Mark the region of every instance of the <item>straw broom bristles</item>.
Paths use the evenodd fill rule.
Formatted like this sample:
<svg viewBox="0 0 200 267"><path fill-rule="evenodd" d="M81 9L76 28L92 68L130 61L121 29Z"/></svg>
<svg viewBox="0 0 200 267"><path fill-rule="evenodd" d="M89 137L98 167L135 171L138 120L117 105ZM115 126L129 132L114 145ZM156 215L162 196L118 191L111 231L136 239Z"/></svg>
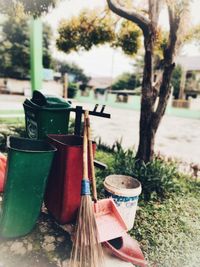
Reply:
<svg viewBox="0 0 200 267"><path fill-rule="evenodd" d="M101 244L98 243L98 239L96 223L94 216L93 204L90 196L84 196L81 200L81 204L79 212L78 219L76 234L75 239L73 245L71 257L70 262L70 267L95 267L102 266L103 262L103 253L102 249Z"/></svg>
<svg viewBox="0 0 200 267"><path fill-rule="evenodd" d="M86 111L84 118L84 130L83 153L83 166L84 164L83 172L83 176L82 185L87 187L87 193L82 192L80 208L79 209L76 226L75 234L72 249L70 260L70 264L69 267L99 267L103 265L103 252L102 247L100 243L98 243L98 231L96 223L93 204L89 190L89 185L87 165L88 163L87 158L88 160L87 146L88 148L87 139L87 131L86 118L88 117L88 113Z"/></svg>

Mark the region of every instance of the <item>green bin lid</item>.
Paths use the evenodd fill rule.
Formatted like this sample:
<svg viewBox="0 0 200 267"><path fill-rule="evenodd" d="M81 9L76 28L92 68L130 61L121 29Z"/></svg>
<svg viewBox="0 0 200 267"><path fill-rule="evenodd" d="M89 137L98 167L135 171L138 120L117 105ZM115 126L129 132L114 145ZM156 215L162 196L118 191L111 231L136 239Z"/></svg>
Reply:
<svg viewBox="0 0 200 267"><path fill-rule="evenodd" d="M39 91L35 91L34 90L33 95L32 99L29 102L29 104L33 103L34 104L39 108L50 109L67 109L71 107L71 102L64 99L60 97L58 97L51 95L44 95L40 92ZM27 104L27 101L26 102Z"/></svg>
<svg viewBox="0 0 200 267"><path fill-rule="evenodd" d="M70 102L65 100L65 99L62 98L49 95L44 96L46 97L46 106L49 107L56 107L56 106L60 107L62 106L67 108L72 106L71 105Z"/></svg>

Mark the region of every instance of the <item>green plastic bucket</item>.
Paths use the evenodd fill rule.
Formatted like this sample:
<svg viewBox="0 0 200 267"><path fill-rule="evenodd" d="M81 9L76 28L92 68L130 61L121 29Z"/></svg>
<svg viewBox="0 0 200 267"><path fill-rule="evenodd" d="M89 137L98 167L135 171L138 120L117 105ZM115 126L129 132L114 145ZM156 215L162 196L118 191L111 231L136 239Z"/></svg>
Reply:
<svg viewBox="0 0 200 267"><path fill-rule="evenodd" d="M53 96L45 95L37 91L34 91L32 100L26 99L23 104L25 115L25 121L27 137L33 139L45 139L47 134L67 134L68 130L70 111L71 106L70 102L66 101L61 98Z"/></svg>
<svg viewBox="0 0 200 267"><path fill-rule="evenodd" d="M0 223L0 234L2 237L11 238L22 236L30 232L34 226L39 215L42 203L47 180L55 150L56 149L46 142L39 140L33 140L15 137L10 137L8 140L8 155L7 166L6 181L1 210Z"/></svg>

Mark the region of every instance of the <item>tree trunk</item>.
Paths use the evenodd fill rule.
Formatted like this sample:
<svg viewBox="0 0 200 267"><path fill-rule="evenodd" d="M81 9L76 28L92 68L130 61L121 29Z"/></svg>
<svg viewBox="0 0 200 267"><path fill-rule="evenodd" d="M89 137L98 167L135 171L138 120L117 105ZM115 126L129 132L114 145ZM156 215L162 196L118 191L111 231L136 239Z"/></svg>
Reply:
<svg viewBox="0 0 200 267"><path fill-rule="evenodd" d="M154 109L155 100L154 99L154 94L152 85L153 79L153 42L154 38L153 34L149 34L144 40L145 51L144 68L144 72L142 86L141 112L140 117L140 124L139 143L138 152L137 150L136 158L142 161L146 162L150 161L153 155L154 142L155 132L152 128L152 117Z"/></svg>
<svg viewBox="0 0 200 267"><path fill-rule="evenodd" d="M152 116L150 114L148 119L141 115L141 118L143 117L143 120L142 119L139 121L145 121L143 122L145 123L140 123L140 138L138 150L136 156L136 158L141 162L148 162L152 160L154 152L155 135L156 131L153 128L150 121Z"/></svg>
<svg viewBox="0 0 200 267"><path fill-rule="evenodd" d="M173 70L175 66L173 62L173 58L172 56L165 60L165 64L163 73L162 78L162 82L160 86L159 99L158 106L154 112L155 106L156 96L151 84L151 90L148 89L149 82L148 77L144 76L142 94L141 108L140 125L140 134L139 145L136 157L139 161L148 162L153 159L154 151L155 136L159 125L164 114L166 109L169 97L171 92L170 83ZM145 63L144 72L148 72L149 68L149 61L145 59ZM149 91L149 97L147 97L147 92Z"/></svg>

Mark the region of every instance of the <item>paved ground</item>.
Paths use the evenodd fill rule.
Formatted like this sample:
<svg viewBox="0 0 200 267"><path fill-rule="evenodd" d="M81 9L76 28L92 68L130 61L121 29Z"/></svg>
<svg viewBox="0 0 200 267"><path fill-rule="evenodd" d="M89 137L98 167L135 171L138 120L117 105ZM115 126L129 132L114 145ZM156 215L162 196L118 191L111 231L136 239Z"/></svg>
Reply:
<svg viewBox="0 0 200 267"><path fill-rule="evenodd" d="M157 134L155 148L156 152L160 151L163 155L179 158L184 161L200 163L200 151L198 148L200 145L200 120L194 119L189 119L169 116L165 116L162 121L159 129ZM122 140L123 147L133 147L137 148L139 137L139 112L131 110L124 110L108 107L105 110L111 114L111 119L91 118L92 122L93 132L94 137L101 137L102 141L106 143L111 145L117 140ZM94 107L89 104L84 104L85 107L92 109Z"/></svg>
<svg viewBox="0 0 200 267"><path fill-rule="evenodd" d="M177 117L165 116L162 121L156 137L155 151L159 151L167 156L176 157L188 162L193 161L198 163L200 160L200 151L198 148L200 144L200 120L192 119L188 119ZM111 144L116 140L122 140L123 146L128 147L133 147L137 148L139 139L139 112L131 110L123 110L111 108L107 108L107 111L111 113L112 119L111 120L101 119L96 118L92 119L94 132L94 136L100 136L103 142Z"/></svg>
<svg viewBox="0 0 200 267"><path fill-rule="evenodd" d="M200 145L200 119L192 119L169 116L166 115L163 119L159 128L156 139L155 149L165 155L182 159L183 161L200 163L200 149L198 149ZM122 139L122 143L124 147L133 147L137 148L139 136L138 137L139 127L139 112L131 110L127 110L109 107L106 107L106 112L111 113L111 119L105 119L94 117L91 118L94 137L101 137L102 142L112 145L117 140ZM6 110L17 110L22 109L22 104L25 98L21 96L9 96L1 95L0 97L0 116L6 116ZM84 103L83 106L91 110L95 106L92 104L88 104ZM11 117L12 115L21 116L17 112L12 112ZM80 104L73 100L74 105ZM2 109L5 112L1 112Z"/></svg>
<svg viewBox="0 0 200 267"><path fill-rule="evenodd" d="M27 235L23 237L16 238L10 239L0 239L0 267L29 267L30 265L33 267L69 267L69 260L71 245L70 237L62 228L58 226L52 218L46 213L42 212L33 230ZM129 263L120 260L112 256L104 247L105 265L102 267L133 267L133 265Z"/></svg>

